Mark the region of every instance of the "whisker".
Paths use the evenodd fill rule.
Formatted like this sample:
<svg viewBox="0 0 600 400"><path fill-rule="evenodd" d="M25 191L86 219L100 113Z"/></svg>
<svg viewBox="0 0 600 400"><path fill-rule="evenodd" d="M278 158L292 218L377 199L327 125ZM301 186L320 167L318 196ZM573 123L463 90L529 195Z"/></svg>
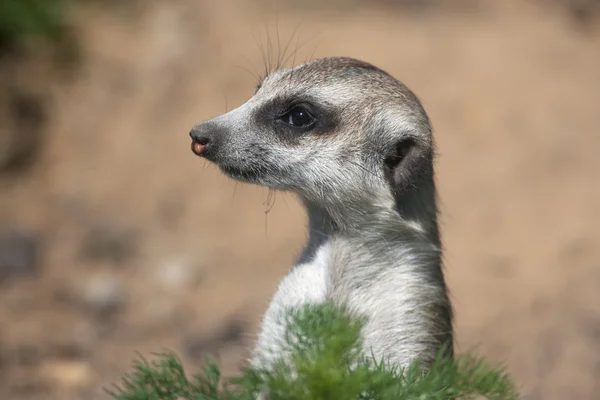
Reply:
<svg viewBox="0 0 600 400"><path fill-rule="evenodd" d="M362 165L351 160L347 159L345 161L353 165L358 167L364 171L365 172L377 178L380 178L380 176L375 173L374 172L369 170Z"/></svg>
<svg viewBox="0 0 600 400"><path fill-rule="evenodd" d="M268 70L268 64L266 55L264 47L261 42L257 39L254 33L252 31L252 35L255 42L260 51L264 69L263 76L261 80L268 76L269 71Z"/></svg>
<svg viewBox="0 0 600 400"><path fill-rule="evenodd" d="M277 48L277 53L278 51L277 58L276 69L282 68L281 67L281 47L280 43L279 24L279 18L278 20L279 12L279 3L277 3L276 8L276 28Z"/></svg>
<svg viewBox="0 0 600 400"><path fill-rule="evenodd" d="M283 66L289 61L289 57L287 57L287 54L289 47L301 23L298 23L292 32L292 33L285 46L282 56L281 66ZM299 40L299 35L298 38Z"/></svg>
<svg viewBox="0 0 600 400"><path fill-rule="evenodd" d="M232 195L231 204L233 205L235 198L239 182L236 180L234 180L234 187Z"/></svg>

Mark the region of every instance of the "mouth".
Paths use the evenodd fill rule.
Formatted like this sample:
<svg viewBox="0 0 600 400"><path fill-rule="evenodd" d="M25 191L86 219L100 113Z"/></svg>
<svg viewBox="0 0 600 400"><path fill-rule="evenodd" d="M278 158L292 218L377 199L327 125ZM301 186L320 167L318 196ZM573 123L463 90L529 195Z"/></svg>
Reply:
<svg viewBox="0 0 600 400"><path fill-rule="evenodd" d="M230 177L234 179L251 183L256 183L265 171L260 168L251 168L243 169L238 167L226 165L220 165L219 167L223 173Z"/></svg>

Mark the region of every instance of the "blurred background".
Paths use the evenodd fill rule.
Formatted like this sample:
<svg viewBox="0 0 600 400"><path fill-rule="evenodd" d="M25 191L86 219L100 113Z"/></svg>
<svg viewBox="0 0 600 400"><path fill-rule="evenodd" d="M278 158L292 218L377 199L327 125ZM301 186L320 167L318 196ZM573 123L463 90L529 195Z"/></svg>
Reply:
<svg viewBox="0 0 600 400"><path fill-rule="evenodd" d="M176 0L102 1L0 0L0 399L109 399L101 389L120 379L138 353L175 350L193 373L207 352L216 355L226 374L234 374L248 355L258 324L279 281L300 252L305 238L305 215L293 196L233 182L191 153L188 132L194 124L237 106L253 94L257 71L264 69L261 47L268 53L270 39L273 60L288 41L296 62L323 56L352 56L374 63L406 83L421 98L432 120L440 155L437 165L447 277L456 311L457 348L461 353L472 349L507 367L528 399L596 399L600 390L600 64L600 1L336 0Z"/></svg>

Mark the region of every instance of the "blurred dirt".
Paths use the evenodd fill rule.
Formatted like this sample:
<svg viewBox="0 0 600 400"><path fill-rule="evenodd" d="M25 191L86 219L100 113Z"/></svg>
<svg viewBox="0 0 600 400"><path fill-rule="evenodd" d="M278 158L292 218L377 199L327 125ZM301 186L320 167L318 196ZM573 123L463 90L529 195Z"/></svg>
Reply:
<svg viewBox="0 0 600 400"><path fill-rule="evenodd" d="M44 85L44 119L20 129L5 113L0 128L4 148L28 134L16 155L42 142L35 164L24 172L0 171L0 250L5 248L0 267L0 399L108 399L101 389L120 378L138 352L176 351L193 372L206 352L217 354L226 373L233 373L247 354L260 319L277 284L300 251L305 235L303 212L291 195L234 183L189 151L189 129L196 123L240 104L253 93L254 69L264 66L257 43L267 44L266 31L276 49L292 38L296 64L312 56L346 55L364 59L386 69L418 93L433 121L440 155L437 166L448 279L456 311L458 350L474 349L507 366L528 399L593 399L600 390L600 123L600 22L590 0L585 22L556 2L390 1L315 2L271 1L155 1L136 8L105 9L91 4L77 9L73 16L83 54L80 66L70 74L31 73L30 87ZM43 137L31 142L31 127L41 127Z"/></svg>

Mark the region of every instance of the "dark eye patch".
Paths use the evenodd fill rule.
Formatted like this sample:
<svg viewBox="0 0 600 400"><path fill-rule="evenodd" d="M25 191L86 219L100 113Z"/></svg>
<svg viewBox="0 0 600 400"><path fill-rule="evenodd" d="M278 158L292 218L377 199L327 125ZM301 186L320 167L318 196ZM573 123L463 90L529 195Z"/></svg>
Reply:
<svg viewBox="0 0 600 400"><path fill-rule="evenodd" d="M311 96L299 94L299 95L284 97L277 97L272 99L267 102L255 113L256 123L263 129L272 131L283 140L290 140L292 141L302 135L322 135L333 131L338 124L339 120L339 112L334 105L328 104L323 104Z"/></svg>

